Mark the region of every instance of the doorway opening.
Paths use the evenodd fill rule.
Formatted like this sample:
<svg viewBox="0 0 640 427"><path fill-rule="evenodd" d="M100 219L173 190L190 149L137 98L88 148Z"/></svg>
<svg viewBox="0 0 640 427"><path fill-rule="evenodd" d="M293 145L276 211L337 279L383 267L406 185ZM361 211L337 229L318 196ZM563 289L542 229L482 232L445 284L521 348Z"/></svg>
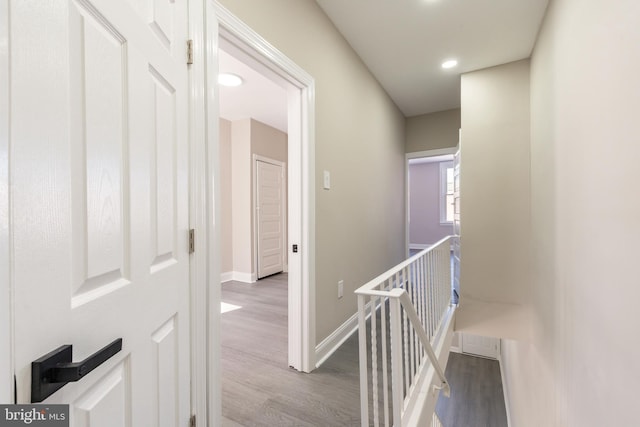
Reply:
<svg viewBox="0 0 640 427"><path fill-rule="evenodd" d="M286 167L288 163L288 107L286 90L265 76L259 67L254 68L233 55L234 49L223 41L218 51L218 75L236 75L241 85L227 86L219 81L219 165L221 252L221 311L220 356L223 421L231 414L242 412L245 401L231 397L251 381L257 382L263 374L276 379L288 371L288 330L287 319L289 282L296 279L287 274L287 229L286 207L288 198Z"/></svg>
<svg viewBox="0 0 640 427"><path fill-rule="evenodd" d="M455 149L447 149L443 150L434 150L407 154L406 163L406 199L407 203L406 212L406 245L407 257L429 247L443 238L454 233L453 223L454 217L453 177L454 159Z"/></svg>
<svg viewBox="0 0 640 427"><path fill-rule="evenodd" d="M223 71L219 66L224 51L281 88L286 95L286 161L286 210L285 215L287 224L283 244L286 263L287 314L287 365L304 372L310 372L315 366L315 308L312 303L314 299L314 215L312 207L315 197L314 188L314 147L313 143L314 109L314 81L309 75L221 6L214 3L213 12L218 24L208 37L215 49L208 66L214 76ZM257 263L251 261L247 283L257 280ZM211 116L212 126L217 127L221 115L215 110ZM250 128L260 122L248 118ZM219 197L214 201L221 206L222 201ZM251 204L251 194L245 200ZM251 156L246 164L251 165ZM220 91L216 86L214 93Z"/></svg>
<svg viewBox="0 0 640 427"><path fill-rule="evenodd" d="M219 127L221 234L221 281L225 283L230 281L253 283L266 276L287 271L287 221L286 209L288 197L286 168L288 157L288 110L287 91L256 70L221 48L219 52L219 72L221 76L236 76L241 84L230 86L219 83Z"/></svg>

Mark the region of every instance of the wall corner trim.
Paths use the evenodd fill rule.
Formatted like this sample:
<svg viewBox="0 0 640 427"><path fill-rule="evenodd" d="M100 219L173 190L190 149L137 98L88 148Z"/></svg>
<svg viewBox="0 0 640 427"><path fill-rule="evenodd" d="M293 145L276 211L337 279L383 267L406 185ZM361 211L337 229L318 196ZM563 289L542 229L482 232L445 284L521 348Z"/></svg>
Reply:
<svg viewBox="0 0 640 427"><path fill-rule="evenodd" d="M507 426L510 427L512 426L510 410L510 401L509 396L508 389L505 376L503 363L502 358L502 340L500 340L500 351L497 359L499 363L502 384L505 406L507 421Z"/></svg>

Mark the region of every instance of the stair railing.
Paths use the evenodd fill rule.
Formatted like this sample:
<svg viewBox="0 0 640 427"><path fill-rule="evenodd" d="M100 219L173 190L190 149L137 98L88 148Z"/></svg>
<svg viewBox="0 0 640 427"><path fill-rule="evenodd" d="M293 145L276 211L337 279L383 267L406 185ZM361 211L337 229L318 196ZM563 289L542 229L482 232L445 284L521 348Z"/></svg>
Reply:
<svg viewBox="0 0 640 427"><path fill-rule="evenodd" d="M410 417L409 411L415 409L415 395L424 389L425 374L430 367L434 369L436 378L430 388L433 394L440 390L449 396L449 385L433 347L443 336L445 318L451 306L451 247L454 237L450 236L415 255L372 280L355 291L358 297L359 342L361 408L361 422L363 427L371 425L402 426L404 417ZM371 324L367 328L367 318Z"/></svg>

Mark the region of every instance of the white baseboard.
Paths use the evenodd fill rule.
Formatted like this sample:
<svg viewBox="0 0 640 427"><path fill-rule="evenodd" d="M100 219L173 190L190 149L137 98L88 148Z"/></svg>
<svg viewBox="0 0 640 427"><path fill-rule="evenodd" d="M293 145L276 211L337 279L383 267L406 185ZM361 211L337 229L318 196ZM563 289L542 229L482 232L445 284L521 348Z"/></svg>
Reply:
<svg viewBox="0 0 640 427"><path fill-rule="evenodd" d="M352 316L319 344L316 347L315 354L316 352L316 368L320 367L350 336L358 330L358 313L356 313Z"/></svg>
<svg viewBox="0 0 640 427"><path fill-rule="evenodd" d="M316 368L320 367L345 341L354 333L358 330L358 314L357 312L341 325L332 333L320 343L316 347L315 351L316 357ZM367 314L367 319L371 316L370 307L371 301L365 305L365 311Z"/></svg>
<svg viewBox="0 0 640 427"><path fill-rule="evenodd" d="M251 273L233 272L233 280L245 283L253 283L257 281L257 276L255 273Z"/></svg>
<svg viewBox="0 0 640 427"><path fill-rule="evenodd" d="M317 345L315 351L316 359L316 368L320 367L352 334L358 330L358 313L356 312L325 339ZM371 302L369 302L365 305L366 319L369 319L371 315L371 309L370 311ZM392 280L392 287L397 287L396 278L395 275ZM376 309L377 311L380 307L380 303L377 304Z"/></svg>
<svg viewBox="0 0 640 427"><path fill-rule="evenodd" d="M504 397L505 402L505 406L507 421L507 426L510 427L512 426L510 412L510 404L509 395L507 387L507 384L505 380L504 369L502 359L502 340L500 340L500 350L498 354L498 358L497 359L499 363L501 378Z"/></svg>
<svg viewBox="0 0 640 427"><path fill-rule="evenodd" d="M457 353L462 353L462 349L459 347L455 346L451 346L450 351L450 352Z"/></svg>
<svg viewBox="0 0 640 427"><path fill-rule="evenodd" d="M253 283L257 281L257 277L256 273L245 273L232 271L230 272L226 272L221 274L221 281L222 283L230 281L236 281L246 283Z"/></svg>

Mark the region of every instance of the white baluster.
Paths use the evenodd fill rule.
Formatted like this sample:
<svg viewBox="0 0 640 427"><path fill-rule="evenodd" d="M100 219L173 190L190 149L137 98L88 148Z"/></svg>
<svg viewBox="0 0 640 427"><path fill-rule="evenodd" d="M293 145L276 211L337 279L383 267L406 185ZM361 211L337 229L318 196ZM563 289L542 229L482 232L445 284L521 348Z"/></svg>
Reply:
<svg viewBox="0 0 640 427"><path fill-rule="evenodd" d="M368 389L367 351L366 344L367 340L366 331L366 318L365 295L358 295L358 322L359 328L358 332L359 336L359 362L360 384L361 406L361 427L369 427L368 400L369 402Z"/></svg>
<svg viewBox="0 0 640 427"><path fill-rule="evenodd" d="M402 333L400 300L396 298L389 298L390 308L390 317L391 352L392 374L392 393L393 415L393 426L398 427L402 425L401 417L403 405L403 391L402 358L402 352L401 337Z"/></svg>
<svg viewBox="0 0 640 427"><path fill-rule="evenodd" d="M381 324L382 356L382 368L383 390L384 412L384 419L385 427L389 427L389 416L390 418L389 410L388 381L388 357L387 336L386 303L385 298L381 298Z"/></svg>
<svg viewBox="0 0 640 427"><path fill-rule="evenodd" d="M407 322L407 326L409 338L409 345L410 351L409 358L410 364L407 370L409 373L409 377L412 383L415 375L415 334L411 325ZM411 272L411 265L405 269L407 276L407 285L409 296L412 301L414 300L414 281Z"/></svg>
<svg viewBox="0 0 640 427"><path fill-rule="evenodd" d="M377 298L372 296L370 301L371 307L371 314L370 318L371 328L371 344L372 376L373 415L375 427L379 427L379 413L378 390L377 352L377 339L376 304Z"/></svg>

